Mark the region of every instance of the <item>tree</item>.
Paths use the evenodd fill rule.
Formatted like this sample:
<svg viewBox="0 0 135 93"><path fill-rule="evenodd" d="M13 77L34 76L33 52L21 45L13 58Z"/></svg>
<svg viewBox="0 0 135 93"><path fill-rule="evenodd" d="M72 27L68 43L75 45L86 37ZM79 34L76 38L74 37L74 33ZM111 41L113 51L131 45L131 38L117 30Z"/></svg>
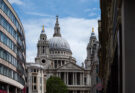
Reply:
<svg viewBox="0 0 135 93"><path fill-rule="evenodd" d="M47 81L47 86L46 84L47 89L47 93L68 93L68 91L67 87L63 81L59 78L54 76L51 76Z"/></svg>

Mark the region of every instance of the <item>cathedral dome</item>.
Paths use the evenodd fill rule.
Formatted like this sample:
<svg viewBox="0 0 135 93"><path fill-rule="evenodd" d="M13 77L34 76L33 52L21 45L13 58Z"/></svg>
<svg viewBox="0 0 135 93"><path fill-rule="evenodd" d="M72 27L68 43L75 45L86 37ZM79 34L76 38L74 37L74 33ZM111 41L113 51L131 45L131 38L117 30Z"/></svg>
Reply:
<svg viewBox="0 0 135 93"><path fill-rule="evenodd" d="M65 38L59 37L54 37L50 39L49 40L49 46L50 50L59 50L64 51L62 50L67 51L71 52L70 47L67 41L68 40L63 39Z"/></svg>

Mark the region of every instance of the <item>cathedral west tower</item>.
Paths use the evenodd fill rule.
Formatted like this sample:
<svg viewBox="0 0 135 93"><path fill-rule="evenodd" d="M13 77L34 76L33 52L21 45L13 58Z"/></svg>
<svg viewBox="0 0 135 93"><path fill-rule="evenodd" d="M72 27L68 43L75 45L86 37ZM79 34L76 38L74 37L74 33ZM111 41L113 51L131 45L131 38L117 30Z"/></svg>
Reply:
<svg viewBox="0 0 135 93"><path fill-rule="evenodd" d="M93 51L93 47L97 40L94 32L94 28L92 28L92 32L90 37L89 42L87 46L87 57L85 61L85 65L86 69L91 69L91 67L90 67L93 56L93 54L92 56L94 49Z"/></svg>
<svg viewBox="0 0 135 93"><path fill-rule="evenodd" d="M46 65L46 63L47 63L51 64L47 61L49 61L49 53L50 55L49 48L49 43L47 39L47 35L46 37L44 26L43 26L40 36L40 38L37 44L37 57L35 59L36 63L43 64L41 65Z"/></svg>
<svg viewBox="0 0 135 93"><path fill-rule="evenodd" d="M91 79L91 93L97 93L97 88L96 87L99 82L98 74L98 70L99 64L98 55L99 43L96 37L94 32L94 28L92 28L92 31L89 41L87 48L87 57L85 61L85 65L86 69L90 70L92 72L90 73Z"/></svg>

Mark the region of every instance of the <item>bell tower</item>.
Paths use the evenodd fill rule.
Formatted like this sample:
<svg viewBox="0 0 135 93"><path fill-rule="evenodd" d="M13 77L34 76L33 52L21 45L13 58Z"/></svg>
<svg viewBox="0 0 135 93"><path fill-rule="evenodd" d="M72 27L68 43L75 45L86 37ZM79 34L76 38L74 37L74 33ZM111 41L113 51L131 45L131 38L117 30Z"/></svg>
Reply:
<svg viewBox="0 0 135 93"><path fill-rule="evenodd" d="M90 37L89 42L87 46L87 57L85 61L85 65L86 69L90 69L90 67L93 55L92 56L93 52L93 46L97 40L94 32L94 28L92 28L92 32Z"/></svg>
<svg viewBox="0 0 135 93"><path fill-rule="evenodd" d="M47 35L46 37L44 26L43 25L42 30L40 36L40 38L37 44L37 57L35 58L35 62L40 64L45 65L47 63L49 56L50 52L49 51L49 43L47 39Z"/></svg>

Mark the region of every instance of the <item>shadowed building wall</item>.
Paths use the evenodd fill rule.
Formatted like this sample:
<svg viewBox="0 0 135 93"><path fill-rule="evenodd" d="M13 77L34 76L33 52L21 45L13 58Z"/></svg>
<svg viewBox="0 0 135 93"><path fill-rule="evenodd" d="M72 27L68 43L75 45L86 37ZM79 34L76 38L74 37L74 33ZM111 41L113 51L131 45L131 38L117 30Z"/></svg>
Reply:
<svg viewBox="0 0 135 93"><path fill-rule="evenodd" d="M135 80L135 75L132 74L135 72L135 65L134 60L135 62L135 57L133 56L135 52L134 42L135 36L135 31L134 33L135 27L135 14L133 10L135 8L134 3L135 5L135 1L131 0L109 0L111 1L105 0L100 0L101 12L101 18L100 23L101 21L101 26L99 26L99 35L100 49L99 53L100 63L100 71L99 76L101 77L103 84L105 93L134 93L134 89L135 83L133 83Z"/></svg>

